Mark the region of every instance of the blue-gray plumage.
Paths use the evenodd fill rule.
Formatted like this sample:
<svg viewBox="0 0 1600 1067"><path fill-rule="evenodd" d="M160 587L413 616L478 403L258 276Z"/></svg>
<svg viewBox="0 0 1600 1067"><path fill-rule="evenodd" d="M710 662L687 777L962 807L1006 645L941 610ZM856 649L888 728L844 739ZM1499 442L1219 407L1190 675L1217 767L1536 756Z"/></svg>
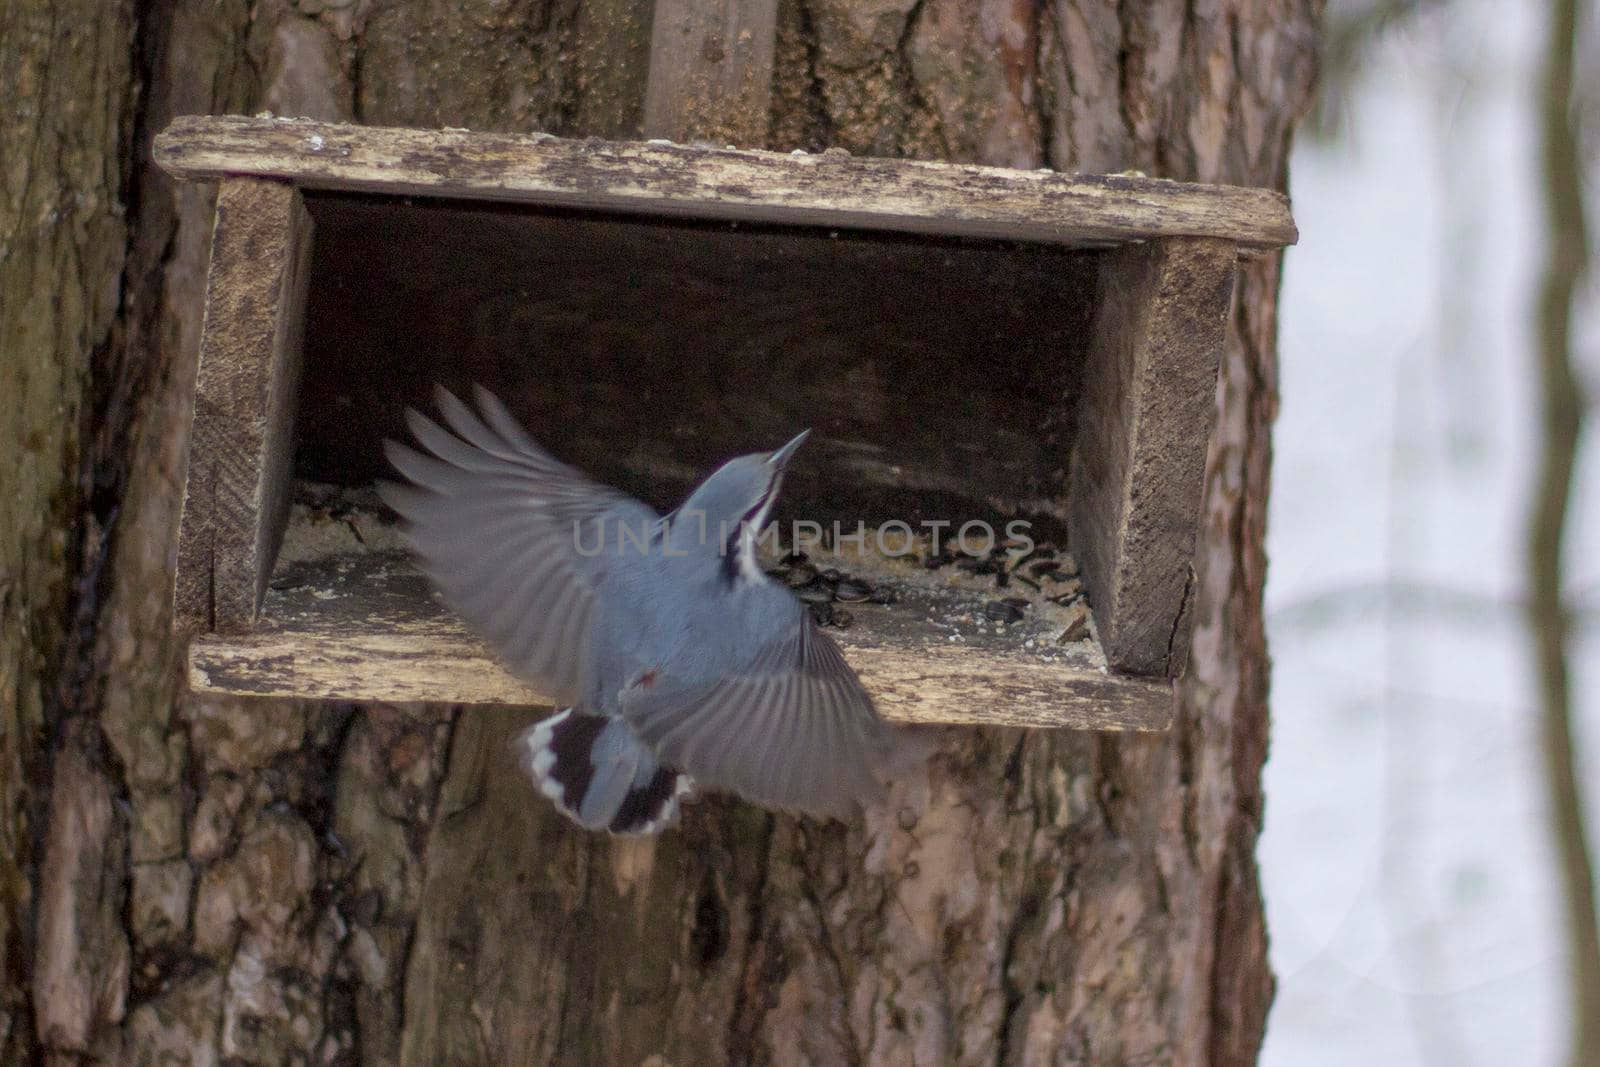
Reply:
<svg viewBox="0 0 1600 1067"><path fill-rule="evenodd" d="M788 590L766 578L756 562L755 541L779 490L786 464L807 433L774 452L737 457L709 476L679 508L664 517L623 493L597 483L539 448L491 393L478 389L478 413L441 388L438 403L452 434L413 410L407 424L428 455L389 441L386 454L412 486L384 484L382 496L406 521L409 544L446 602L483 636L514 671L566 708L518 738L524 763L542 791L585 828L648 834L669 825L694 784L729 790L767 807L841 816L882 789L878 778L899 743L840 652Z"/></svg>

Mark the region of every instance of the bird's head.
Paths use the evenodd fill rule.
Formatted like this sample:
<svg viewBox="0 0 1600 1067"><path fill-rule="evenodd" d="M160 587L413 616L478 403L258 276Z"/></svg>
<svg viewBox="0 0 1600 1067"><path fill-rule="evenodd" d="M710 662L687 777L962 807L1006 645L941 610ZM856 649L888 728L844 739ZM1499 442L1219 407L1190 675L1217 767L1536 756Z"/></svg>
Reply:
<svg viewBox="0 0 1600 1067"><path fill-rule="evenodd" d="M728 461L707 478L690 496L679 511L704 516L704 529L711 538L725 535L733 539L741 529L748 529L753 536L765 523L778 493L787 464L811 431L806 429L776 451L743 455Z"/></svg>

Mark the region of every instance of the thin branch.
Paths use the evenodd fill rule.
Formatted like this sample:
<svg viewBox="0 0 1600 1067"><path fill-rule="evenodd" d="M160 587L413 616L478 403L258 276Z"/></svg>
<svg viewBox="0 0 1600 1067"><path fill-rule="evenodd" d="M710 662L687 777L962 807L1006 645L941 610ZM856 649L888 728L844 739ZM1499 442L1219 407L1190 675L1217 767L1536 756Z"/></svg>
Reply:
<svg viewBox="0 0 1600 1067"><path fill-rule="evenodd" d="M1572 366L1571 337L1574 298L1587 267L1588 249L1583 198L1581 144L1573 102L1575 56L1581 0L1551 0L1541 113L1547 256L1537 296L1538 349L1536 356L1541 388L1543 436L1538 482L1528 525L1529 620L1540 678L1540 733L1546 767L1547 802L1559 858L1570 958L1572 1034L1568 1060L1572 1067L1600 1066L1600 923L1597 919L1594 869L1588 846L1571 719L1571 697L1567 653L1570 621L1561 595L1562 551L1585 407L1580 384Z"/></svg>
<svg viewBox="0 0 1600 1067"><path fill-rule="evenodd" d="M1302 594L1274 605L1268 612L1269 623L1285 632L1321 630L1392 608L1398 618L1423 621L1431 624L1454 623L1478 629L1507 623L1524 626L1531 600L1435 582L1398 576L1370 581L1359 581ZM1565 619L1570 633L1600 627L1600 597L1590 596L1587 603L1579 596L1569 596Z"/></svg>

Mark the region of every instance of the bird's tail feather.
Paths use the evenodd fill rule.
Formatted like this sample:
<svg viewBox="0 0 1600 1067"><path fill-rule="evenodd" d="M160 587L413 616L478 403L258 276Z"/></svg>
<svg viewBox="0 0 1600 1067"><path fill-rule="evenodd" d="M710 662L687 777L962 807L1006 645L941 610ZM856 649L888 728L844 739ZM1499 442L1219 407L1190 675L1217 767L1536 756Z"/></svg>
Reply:
<svg viewBox="0 0 1600 1067"><path fill-rule="evenodd" d="M563 813L588 829L635 835L658 833L676 821L680 800L693 793L691 778L661 764L621 719L582 714L568 707L525 731L517 739L519 759L539 790Z"/></svg>

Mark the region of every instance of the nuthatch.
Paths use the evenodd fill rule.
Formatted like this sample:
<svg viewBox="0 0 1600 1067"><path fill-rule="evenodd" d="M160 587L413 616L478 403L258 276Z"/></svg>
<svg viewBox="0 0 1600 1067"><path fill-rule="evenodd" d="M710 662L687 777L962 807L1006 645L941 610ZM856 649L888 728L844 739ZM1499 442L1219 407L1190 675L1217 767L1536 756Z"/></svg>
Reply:
<svg viewBox="0 0 1600 1067"><path fill-rule="evenodd" d="M666 516L556 460L530 438L495 397L479 387L476 412L441 388L437 402L452 433L411 409L407 424L427 454L387 441L387 457L413 485L384 484L381 496L406 522L408 543L448 605L487 640L514 672L566 708L520 735L518 753L538 787L561 811L588 829L635 834L656 833L674 821L680 799L699 786L727 790L769 808L842 816L881 792L880 774L908 753L902 732L886 725L842 653L788 590L767 578L758 564L755 544L782 482L786 465L809 431L773 452L740 456L722 465Z"/></svg>

